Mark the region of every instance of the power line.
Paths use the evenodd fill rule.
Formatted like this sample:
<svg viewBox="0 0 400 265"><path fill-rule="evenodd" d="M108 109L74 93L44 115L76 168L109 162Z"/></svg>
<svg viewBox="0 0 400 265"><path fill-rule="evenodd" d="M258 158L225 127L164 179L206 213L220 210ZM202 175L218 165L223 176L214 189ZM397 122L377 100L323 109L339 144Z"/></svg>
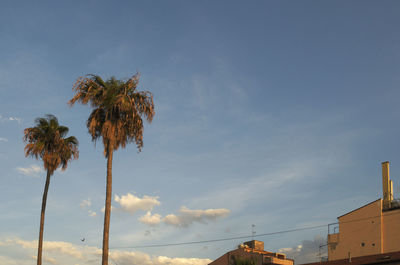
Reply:
<svg viewBox="0 0 400 265"><path fill-rule="evenodd" d="M250 238L255 237L269 236L272 235L285 233L314 229L328 226L325 224L323 225L313 226L286 230L267 233L254 235L242 236L217 239L215 239L198 241L194 241L175 243L160 244L148 245L142 245L126 247L113 247L109 249L111 249L135 248L142 248L163 247L170 246L189 245L194 244L209 243L216 242L233 240Z"/></svg>
<svg viewBox="0 0 400 265"><path fill-rule="evenodd" d="M325 227L329 225L336 224L340 223L331 223L329 224L325 224L292 229L265 233L254 235L241 236L216 239L196 241L181 242L177 243L156 244L148 245L126 246L114 247L110 247L110 249L122 249L143 248L165 247L172 246L189 245L207 243L226 241L241 239L246 239L255 237L259 237L268 236L287 233L309 230ZM362 221L365 220L381 217L381 214L376 216L372 216L344 222L339 222L342 224ZM395 212L390 214L386 214L385 216L400 214L400 210L399 212Z"/></svg>

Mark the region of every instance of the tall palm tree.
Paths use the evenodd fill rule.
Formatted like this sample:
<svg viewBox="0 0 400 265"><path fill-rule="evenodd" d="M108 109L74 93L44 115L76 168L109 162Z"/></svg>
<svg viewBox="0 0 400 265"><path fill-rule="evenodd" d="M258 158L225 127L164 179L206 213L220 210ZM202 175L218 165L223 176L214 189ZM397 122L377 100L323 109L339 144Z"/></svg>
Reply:
<svg viewBox="0 0 400 265"><path fill-rule="evenodd" d="M39 237L38 246L37 265L42 265L42 255L43 235L46 205L48 190L50 182L50 178L58 167L61 166L62 171L66 169L70 160L73 159L77 159L79 155L78 148L78 140L73 136L65 138L69 130L67 127L59 125L57 118L52 115L46 115L46 118L37 118L35 121L35 127L27 128L24 131L24 135L23 140L27 143L25 147L25 156L30 156L43 161L44 168L47 172L46 181L42 200Z"/></svg>
<svg viewBox="0 0 400 265"><path fill-rule="evenodd" d="M109 235L110 219L112 188L112 166L113 152L120 147L124 148L128 142L135 142L140 153L143 146L143 116L150 124L155 113L154 108L153 97L151 93L147 91L136 91L139 80L139 74L136 74L127 80L117 80L114 76L105 81L99 76L95 75L89 75L78 78L73 88L75 95L69 102L72 107L77 101L85 105L89 104L93 109L87 121L87 127L94 143L101 137L104 147L104 154L107 160L107 171L106 192L104 222L102 258L102 265L108 265Z"/></svg>

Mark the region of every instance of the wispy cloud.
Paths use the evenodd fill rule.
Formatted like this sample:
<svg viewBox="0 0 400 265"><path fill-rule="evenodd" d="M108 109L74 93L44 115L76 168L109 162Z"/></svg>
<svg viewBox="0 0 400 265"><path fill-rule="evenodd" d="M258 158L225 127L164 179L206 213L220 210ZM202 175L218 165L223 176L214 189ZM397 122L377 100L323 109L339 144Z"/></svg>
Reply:
<svg viewBox="0 0 400 265"><path fill-rule="evenodd" d="M8 142L8 139L0 137L0 142Z"/></svg>
<svg viewBox="0 0 400 265"><path fill-rule="evenodd" d="M57 261L57 259L45 256L42 258L45 263L47 263L55 265L60 264ZM37 260L37 256L32 256L32 259L36 261Z"/></svg>
<svg viewBox="0 0 400 265"><path fill-rule="evenodd" d="M1 115L0 116L0 122L12 122L14 121L18 123L19 124L21 124L22 120L21 118L17 117L5 117Z"/></svg>
<svg viewBox="0 0 400 265"><path fill-rule="evenodd" d="M220 208L222 209L193 210L189 209L184 206L183 205L179 211L178 215L172 214L167 215L163 220L166 224L178 227L187 227L195 222L206 224L209 221L216 221L217 219L227 217L231 210Z"/></svg>
<svg viewBox="0 0 400 265"><path fill-rule="evenodd" d="M11 121L15 121L19 123L19 125L22 121L22 119L17 117L8 117L8 120Z"/></svg>
<svg viewBox="0 0 400 265"><path fill-rule="evenodd" d="M121 196L115 195L114 199L120 206L120 210L127 212L132 213L132 214L140 210L145 211L150 211L152 210L154 206L156 206L160 205L159 197L154 197L145 195L141 198L129 193L126 194Z"/></svg>
<svg viewBox="0 0 400 265"><path fill-rule="evenodd" d="M40 167L36 165L31 165L28 167L17 167L16 170L20 173L27 176L39 177L39 173L42 173L43 171L44 170Z"/></svg>
<svg viewBox="0 0 400 265"><path fill-rule="evenodd" d="M80 202L80 207L83 208L90 207L92 203L91 204L91 199L89 198L90 199L85 200L87 199L82 200L81 204Z"/></svg>
<svg viewBox="0 0 400 265"><path fill-rule="evenodd" d="M325 245L326 243L326 238L320 237L322 236L318 236L311 240L303 240L302 243L298 245L293 247L283 248L279 249L278 251L286 254L288 258L296 260L296 264L301 264L306 263L315 262L319 261L320 257L320 254L323 255L326 253L320 253L320 246Z"/></svg>
<svg viewBox="0 0 400 265"><path fill-rule="evenodd" d="M86 209L89 208L92 204L91 199L89 198L87 199L82 200L80 204L79 204L82 209ZM97 215L98 214L94 211L90 209L88 209L88 215L91 217L96 217Z"/></svg>
<svg viewBox="0 0 400 265"><path fill-rule="evenodd" d="M296 163L288 164L286 168L272 171L260 176L241 180L233 181L224 187L225 192L221 193L219 189L206 193L204 196L192 199L192 205L212 205L218 202L231 210L240 211L250 203L255 200L261 197L265 200L276 198L282 191L282 187L295 180L300 179L312 173L313 169L311 166L309 168L310 163ZM235 197L231 195L235 193Z"/></svg>
<svg viewBox="0 0 400 265"><path fill-rule="evenodd" d="M94 211L90 210L88 210L88 215L91 217L96 217L97 215L98 214Z"/></svg>

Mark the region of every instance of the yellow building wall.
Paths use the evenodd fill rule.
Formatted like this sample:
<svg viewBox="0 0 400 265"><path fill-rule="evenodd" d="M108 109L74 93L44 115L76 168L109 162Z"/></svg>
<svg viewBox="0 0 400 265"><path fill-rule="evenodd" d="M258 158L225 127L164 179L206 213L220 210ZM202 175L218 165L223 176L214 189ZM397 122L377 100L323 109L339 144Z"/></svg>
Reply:
<svg viewBox="0 0 400 265"><path fill-rule="evenodd" d="M382 217L383 223L382 221L383 241L383 253L398 251L400 251L400 209L394 209L396 210L387 211L383 212Z"/></svg>
<svg viewBox="0 0 400 265"><path fill-rule="evenodd" d="M328 260L346 259L350 257L355 257L382 253L383 248L382 243L382 225L381 227L382 200L378 200L349 213L338 218L339 220L339 233L330 235L328 237Z"/></svg>

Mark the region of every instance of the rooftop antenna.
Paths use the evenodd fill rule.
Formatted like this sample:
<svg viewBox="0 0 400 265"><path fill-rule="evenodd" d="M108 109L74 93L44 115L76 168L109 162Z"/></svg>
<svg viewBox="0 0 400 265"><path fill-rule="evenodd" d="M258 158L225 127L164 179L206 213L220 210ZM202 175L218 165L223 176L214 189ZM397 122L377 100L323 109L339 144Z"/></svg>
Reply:
<svg viewBox="0 0 400 265"><path fill-rule="evenodd" d="M255 229L255 225L253 223L252 225L252 240L254 240L254 237L256 233Z"/></svg>

